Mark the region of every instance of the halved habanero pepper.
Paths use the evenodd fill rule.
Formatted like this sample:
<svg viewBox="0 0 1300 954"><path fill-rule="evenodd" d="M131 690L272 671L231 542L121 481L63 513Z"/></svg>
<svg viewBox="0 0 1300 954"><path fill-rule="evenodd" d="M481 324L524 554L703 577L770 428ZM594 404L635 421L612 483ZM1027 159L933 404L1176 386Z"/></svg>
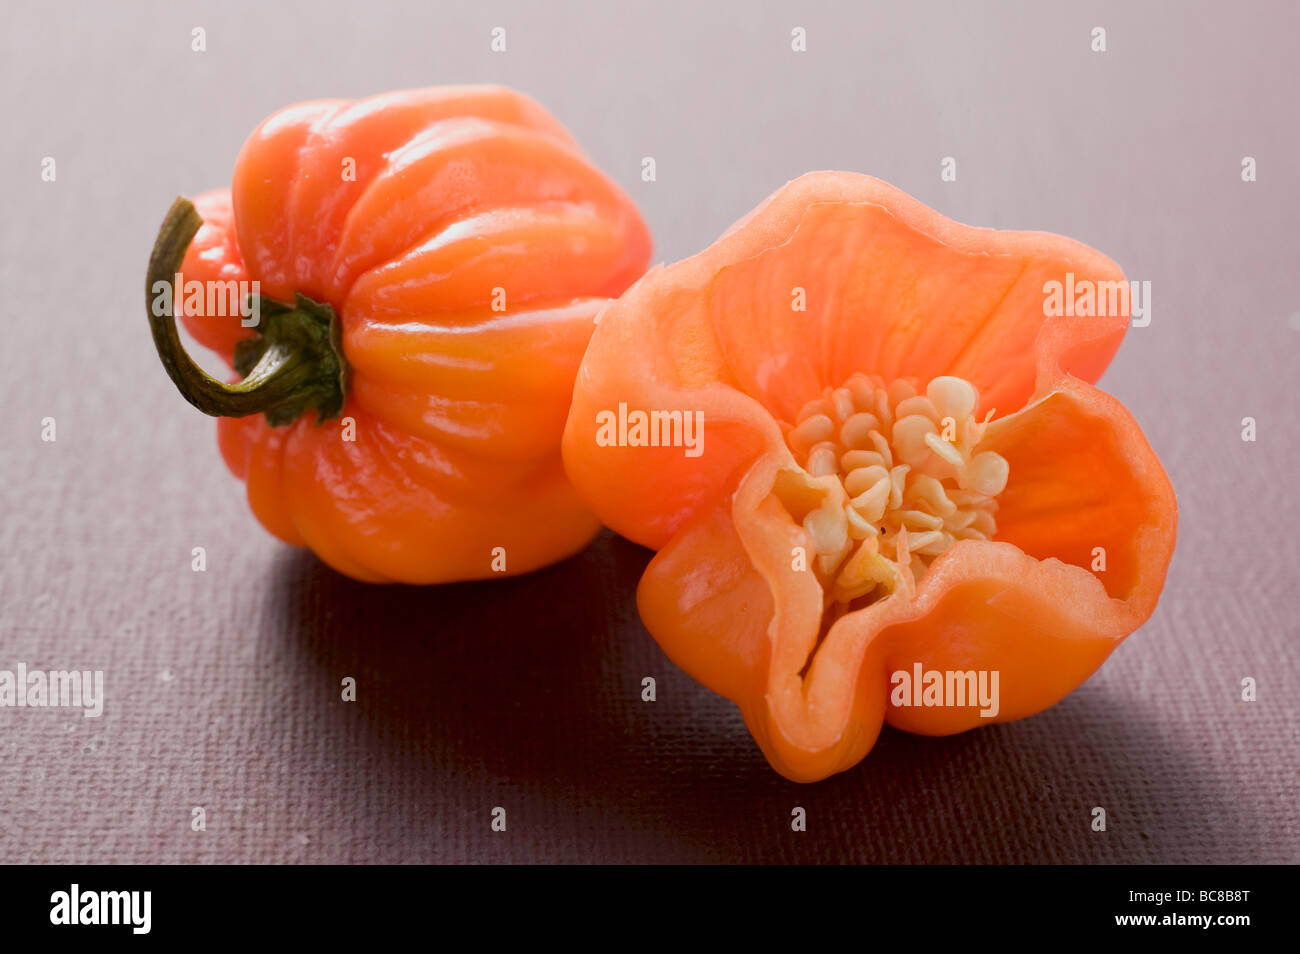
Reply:
<svg viewBox="0 0 1300 954"><path fill-rule="evenodd" d="M1054 704L1086 679L1154 609L1174 546L1177 510L1171 485L1135 421L1118 401L1093 387L1126 333L1130 308L1052 308L1051 283L1118 296L1124 276L1111 260L1071 240L1048 234L978 229L955 223L885 183L852 173L813 173L786 185L704 252L653 270L603 312L578 376L563 445L567 472L603 523L657 552L639 583L641 619L671 659L693 677L736 703L770 764L790 779L809 782L852 767L871 749L884 721L910 732L937 736L1027 716ZM912 674L935 673L961 687L971 675L997 673L997 705L900 691Z"/></svg>
<svg viewBox="0 0 1300 954"><path fill-rule="evenodd" d="M642 274L650 251L648 232L630 199L586 159L564 129L532 100L502 87L445 87L395 92L366 99L307 102L271 115L246 141L235 165L232 188L177 201L164 224L151 262L148 293L179 272L174 309L153 309L151 323L161 359L187 400L219 419L219 445L230 469L245 481L252 510L267 529L288 543L311 547L326 563L359 580L429 583L526 572L581 550L599 527L563 474L559 443L576 371L600 308ZM171 312L175 310L198 341L215 350L245 378L228 386L209 377L184 353ZM260 324L251 329L236 309L213 308L202 287L245 281L260 284Z"/></svg>

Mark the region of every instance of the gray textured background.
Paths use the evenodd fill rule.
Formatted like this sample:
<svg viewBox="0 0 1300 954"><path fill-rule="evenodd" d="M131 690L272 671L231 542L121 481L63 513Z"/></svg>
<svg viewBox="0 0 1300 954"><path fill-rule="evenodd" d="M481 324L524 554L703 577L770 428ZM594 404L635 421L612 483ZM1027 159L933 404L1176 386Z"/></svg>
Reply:
<svg viewBox="0 0 1300 954"><path fill-rule="evenodd" d="M0 11L0 309L0 454L0 667L106 669L108 705L98 721L71 710L0 710L0 861L737 861L1300 861L1296 441L1295 357L1300 344L1297 11L1295 3L871 4L532 3L68 4L6 0ZM142 275L155 230L172 197L227 183L240 142L263 116L296 100L480 80L512 84L543 102L642 206L663 261L694 253L785 180L816 167L869 171L963 222L1062 232L1101 249L1154 289L1151 327L1133 330L1102 384L1131 408L1168 469L1181 502L1180 542L1159 610L1088 683L1049 713L939 741L888 731L856 770L811 788L786 783L767 768L733 709L674 670L638 624L631 592L649 554L608 534L580 557L525 579L423 590L359 586L275 542L257 526L216 450L212 425L182 402L157 364L142 315ZM337 701L342 675L359 678L359 702ZM658 676L659 702L639 703L640 678ZM789 832L791 806L808 808L809 832ZM491 27L507 27L509 52L489 53ZM1110 831L1089 831L1091 806L1108 808ZM1259 702L1239 702L1239 681L1258 678ZM508 807L509 831L489 832L494 805ZM958 182L939 181L941 157L958 158ZM1094 25L1108 28L1109 52L1089 51ZM808 53L790 52L792 26L808 29ZM191 27L206 27L208 52L190 52ZM1258 443L1239 440L1245 415L1258 418ZM208 831L189 831L193 805L206 806ZM41 157L57 158L58 182L40 181ZM1258 158L1259 181L1240 181L1244 155ZM658 182L639 181L644 155L657 158ZM190 571L194 545L208 548L208 572ZM58 419L57 444L39 440L44 416Z"/></svg>

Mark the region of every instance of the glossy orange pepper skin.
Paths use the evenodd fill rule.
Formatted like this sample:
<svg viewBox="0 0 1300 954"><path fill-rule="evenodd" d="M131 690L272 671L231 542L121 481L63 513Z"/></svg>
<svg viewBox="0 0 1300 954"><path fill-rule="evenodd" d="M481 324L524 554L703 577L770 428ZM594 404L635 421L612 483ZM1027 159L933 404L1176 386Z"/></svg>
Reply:
<svg viewBox="0 0 1300 954"><path fill-rule="evenodd" d="M1128 313L1093 317L1045 316L1045 284L1072 272L1078 281L1123 281L1119 268L1099 253L1057 235L976 229L951 221L883 182L849 173L814 173L788 184L701 254L652 271L603 313L577 379L563 446L567 470L599 517L615 531L657 551L638 588L638 604L644 624L674 662L705 685L734 701L773 768L794 781L814 781L853 766L871 749L884 722L921 735L943 735L1027 716L1054 704L1086 679L1154 609L1173 551L1178 513L1171 484L1135 421L1116 400L1094 387L1127 331ZM772 493L777 472L794 464L781 429L807 401L859 371L893 378L959 375L980 389L980 414L997 409L984 444L1010 461L1010 481L999 499L994 540L962 540L935 560L914 588L840 617L819 645L822 585L791 556L812 543ZM598 414L624 402L631 408L702 411L704 452L694 459L677 447L604 447L596 438ZM1001 709L989 720L975 707L891 706L891 675L920 663L925 671L998 670ZM1098 546L1108 555L1105 572L1090 571ZM790 307L794 288L806 292L806 312Z"/></svg>
<svg viewBox="0 0 1300 954"><path fill-rule="evenodd" d="M559 445L574 376L600 308L642 274L651 250L647 230L631 200L584 157L568 134L537 103L502 87L448 87L396 92L357 101L328 100L297 105L271 116L249 137L237 160L231 189L207 193L194 200L204 222L182 264L184 280L256 280L264 297L291 303L296 292L333 307L341 322L351 383L341 415L318 426L314 411L285 426L271 427L262 415L218 420L219 446L230 469L245 481L252 510L267 529L287 543L309 547L337 570L362 580L431 583L499 575L502 547L506 574L527 572L581 550L599 527L562 472ZM195 338L230 361L235 344L254 333L230 318L193 312L180 315ZM355 439L342 439L350 421Z"/></svg>

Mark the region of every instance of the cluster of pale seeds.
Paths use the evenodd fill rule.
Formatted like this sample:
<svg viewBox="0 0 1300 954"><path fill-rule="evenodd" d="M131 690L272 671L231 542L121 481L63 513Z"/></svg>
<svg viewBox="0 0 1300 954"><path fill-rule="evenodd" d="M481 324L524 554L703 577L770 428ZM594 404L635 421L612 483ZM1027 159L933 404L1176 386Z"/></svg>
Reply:
<svg viewBox="0 0 1300 954"><path fill-rule="evenodd" d="M810 535L817 554L812 562L829 602L874 601L894 591L908 571L918 580L932 561L962 539L990 540L995 532L996 497L1007 486L1009 463L997 453L978 450L993 410L980 422L975 417L979 394L965 379L948 376L934 378L921 394L913 379L897 379L887 386L877 377L859 374L804 406L785 436L803 474L783 474L776 486L777 495Z"/></svg>

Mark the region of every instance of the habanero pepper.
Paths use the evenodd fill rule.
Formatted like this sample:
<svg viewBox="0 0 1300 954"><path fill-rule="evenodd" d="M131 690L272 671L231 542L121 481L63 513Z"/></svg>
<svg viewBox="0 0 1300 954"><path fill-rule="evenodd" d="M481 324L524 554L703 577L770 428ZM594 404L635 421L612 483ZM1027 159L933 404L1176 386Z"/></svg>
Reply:
<svg viewBox="0 0 1300 954"><path fill-rule="evenodd" d="M612 530L657 551L638 587L638 608L648 630L677 666L736 704L772 767L794 781L813 781L852 767L871 749L884 722L918 734L942 735L1028 716L1056 703L1089 676L1155 609L1176 540L1177 504L1169 480L1135 420L1117 400L1094 387L1125 335L1129 310L1053 310L1044 290L1074 281L1076 287L1121 288L1125 277L1110 259L1063 236L973 228L953 222L882 181L826 171L793 180L692 259L652 270L603 313L578 374L563 445L567 471L594 511ZM988 675L978 687L999 687L995 705L967 697L918 706L906 680L935 673ZM610 440L612 411L659 420L658 439Z"/></svg>
<svg viewBox="0 0 1300 954"><path fill-rule="evenodd" d="M231 471L246 482L251 509L269 531L289 544L309 547L335 569L360 580L431 583L527 572L577 552L599 527L563 474L559 443L576 372L599 310L640 276L651 252L648 232L630 198L586 159L566 131L535 102L504 87L441 87L295 105L266 119L238 154L231 188L176 202L163 225L150 263L147 294L170 287L173 307L151 308L150 321L159 357L182 394L201 411L218 417L219 447ZM183 294L191 283L257 282L259 327L245 327L237 309L210 309L207 296ZM243 378L225 385L205 374L183 350L173 312L201 344L216 350Z"/></svg>

